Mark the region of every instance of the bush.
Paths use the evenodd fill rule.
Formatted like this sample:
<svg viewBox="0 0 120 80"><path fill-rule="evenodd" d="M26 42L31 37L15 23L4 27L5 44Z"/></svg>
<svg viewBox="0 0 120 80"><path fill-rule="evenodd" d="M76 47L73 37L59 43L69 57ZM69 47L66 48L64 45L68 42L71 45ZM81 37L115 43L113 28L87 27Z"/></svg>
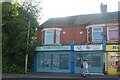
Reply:
<svg viewBox="0 0 120 80"><path fill-rule="evenodd" d="M15 64L10 64L12 65L3 65L2 68L2 72L5 73L24 73L24 67L19 66Z"/></svg>

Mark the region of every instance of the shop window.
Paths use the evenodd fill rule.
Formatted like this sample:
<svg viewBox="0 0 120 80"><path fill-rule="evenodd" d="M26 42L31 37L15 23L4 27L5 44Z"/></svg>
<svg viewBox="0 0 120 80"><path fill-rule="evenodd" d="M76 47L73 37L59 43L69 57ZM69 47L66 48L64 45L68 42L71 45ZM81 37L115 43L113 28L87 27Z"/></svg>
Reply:
<svg viewBox="0 0 120 80"><path fill-rule="evenodd" d="M44 67L43 54L39 54L37 55L38 63L37 61L38 67L36 68L40 68L43 69Z"/></svg>
<svg viewBox="0 0 120 80"><path fill-rule="evenodd" d="M37 69L48 70L60 70L58 69L64 70L69 69L69 55L67 54L38 54L37 57L37 62L38 66L37 64Z"/></svg>
<svg viewBox="0 0 120 80"><path fill-rule="evenodd" d="M53 59L52 62L52 69L59 69L59 55L58 54L54 54L52 58Z"/></svg>
<svg viewBox="0 0 120 80"><path fill-rule="evenodd" d="M87 60L89 67L94 65L93 64L92 54L84 54L83 56L83 60Z"/></svg>
<svg viewBox="0 0 120 80"><path fill-rule="evenodd" d="M99 54L84 54L83 57L83 61L84 59L87 60L89 67L100 67L101 65L101 55Z"/></svg>
<svg viewBox="0 0 120 80"><path fill-rule="evenodd" d="M69 55L65 54L60 54L60 69L69 69Z"/></svg>
<svg viewBox="0 0 120 80"><path fill-rule="evenodd" d="M100 67L101 65L101 61L100 63L101 59L100 54L93 54L93 65L91 66L96 67Z"/></svg>
<svg viewBox="0 0 120 80"><path fill-rule="evenodd" d="M120 53L118 52L108 52L108 63L107 61L108 65L108 68L112 68L118 70L116 71L120 71Z"/></svg>
<svg viewBox="0 0 120 80"><path fill-rule="evenodd" d="M44 68L47 69L51 69L51 55L49 54L44 54Z"/></svg>
<svg viewBox="0 0 120 80"><path fill-rule="evenodd" d="M102 36L103 28L101 27L93 27L92 30L92 41L102 41Z"/></svg>
<svg viewBox="0 0 120 80"><path fill-rule="evenodd" d="M79 55L81 54L76 54L76 59L75 57L76 60L75 61L76 67L80 67L82 63L82 56Z"/></svg>
<svg viewBox="0 0 120 80"><path fill-rule="evenodd" d="M118 40L118 26L110 26L107 28L108 34L107 33L108 37L108 40L112 41L111 40L115 41L113 40Z"/></svg>

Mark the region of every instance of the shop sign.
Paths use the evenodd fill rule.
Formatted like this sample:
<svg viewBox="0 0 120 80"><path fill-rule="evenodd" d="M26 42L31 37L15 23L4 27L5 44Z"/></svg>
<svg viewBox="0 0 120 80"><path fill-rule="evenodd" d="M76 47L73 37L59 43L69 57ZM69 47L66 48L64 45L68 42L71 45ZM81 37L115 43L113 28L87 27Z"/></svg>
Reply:
<svg viewBox="0 0 120 80"><path fill-rule="evenodd" d="M100 44L96 45L78 45L74 46L74 51L89 51L98 50L102 50L102 45L98 45Z"/></svg>
<svg viewBox="0 0 120 80"><path fill-rule="evenodd" d="M63 50L71 50L70 46L39 46L41 47L36 47L36 51L50 51Z"/></svg>
<svg viewBox="0 0 120 80"><path fill-rule="evenodd" d="M106 47L106 51L120 51L120 45L107 45Z"/></svg>

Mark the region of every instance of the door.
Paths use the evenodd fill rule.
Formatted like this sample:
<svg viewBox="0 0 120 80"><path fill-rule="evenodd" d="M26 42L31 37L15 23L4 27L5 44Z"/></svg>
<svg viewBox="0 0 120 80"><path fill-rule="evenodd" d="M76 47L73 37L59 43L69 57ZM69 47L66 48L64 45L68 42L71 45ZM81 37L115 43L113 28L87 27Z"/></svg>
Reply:
<svg viewBox="0 0 120 80"><path fill-rule="evenodd" d="M110 74L115 75L120 75L120 53L118 52L107 52L107 68L108 74L109 74L112 75Z"/></svg>
<svg viewBox="0 0 120 80"><path fill-rule="evenodd" d="M103 71L103 64L102 53L100 52L76 52L75 59L75 72L78 73L82 73L82 70L81 65L83 62L83 60L87 60L89 68L88 69L90 73L102 73Z"/></svg>
<svg viewBox="0 0 120 80"><path fill-rule="evenodd" d="M82 63L82 55L80 54L76 54L75 57L75 73L81 73L82 71L81 67Z"/></svg>

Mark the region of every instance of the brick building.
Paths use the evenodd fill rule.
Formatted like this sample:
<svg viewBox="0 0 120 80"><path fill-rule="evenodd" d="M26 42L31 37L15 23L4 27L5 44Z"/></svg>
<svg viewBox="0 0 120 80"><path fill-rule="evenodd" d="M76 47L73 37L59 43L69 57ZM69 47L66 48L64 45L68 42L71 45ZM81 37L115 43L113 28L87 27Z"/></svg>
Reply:
<svg viewBox="0 0 120 80"><path fill-rule="evenodd" d="M118 74L117 69L119 69L115 66L117 61L119 62L120 58L120 53L113 50L114 51L110 51L108 50L107 52L103 50L103 39L105 40L107 45L110 46L118 46L118 40L119 36L118 32L118 12L107 12L107 5L105 5L101 4L100 9L101 9L101 13L96 14L80 15L72 16L57 18L52 18L43 23L38 30L38 43L41 45L36 48L36 49L34 70L37 72L70 72L81 73L82 69L79 67L82 65L80 65L84 59L87 59L90 67L89 69L90 73L102 73L105 71L106 71L110 74ZM109 58L112 56L113 56L118 59L110 61L112 60ZM72 51L72 41L74 41L73 46L74 49ZM114 69L114 73L110 71ZM107 46L106 49L107 51ZM70 44L71 42L71 46Z"/></svg>

